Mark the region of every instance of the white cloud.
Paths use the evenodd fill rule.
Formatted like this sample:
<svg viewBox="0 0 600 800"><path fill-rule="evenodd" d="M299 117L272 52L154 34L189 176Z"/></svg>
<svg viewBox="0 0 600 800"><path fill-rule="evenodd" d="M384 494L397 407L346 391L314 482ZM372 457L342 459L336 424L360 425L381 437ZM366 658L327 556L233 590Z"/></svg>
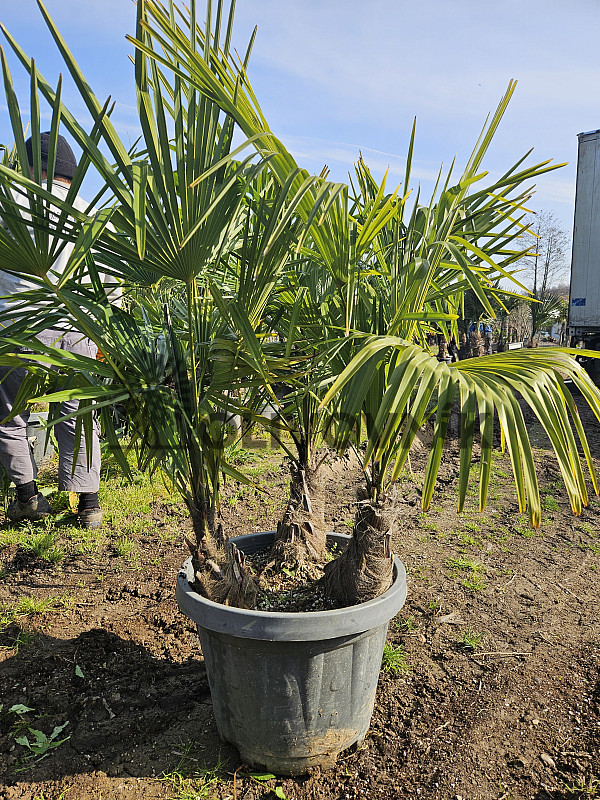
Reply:
<svg viewBox="0 0 600 800"><path fill-rule="evenodd" d="M345 172L353 172L353 166L362 154L366 164L375 175L382 175L388 170L389 181L405 178L406 158L396 153L386 152L352 143L330 141L312 137L283 136L282 140L298 162L303 166L309 160L313 169L318 169L325 164L331 168L336 165L336 178L345 179ZM413 161L411 173L413 180L436 181L439 167L428 162Z"/></svg>

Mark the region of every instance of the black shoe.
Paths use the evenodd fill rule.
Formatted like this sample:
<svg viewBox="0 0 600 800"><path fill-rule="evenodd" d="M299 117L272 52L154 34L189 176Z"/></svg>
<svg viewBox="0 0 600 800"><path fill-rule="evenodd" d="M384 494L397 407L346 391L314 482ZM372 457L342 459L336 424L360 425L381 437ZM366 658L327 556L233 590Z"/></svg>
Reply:
<svg viewBox="0 0 600 800"><path fill-rule="evenodd" d="M44 496L40 492L24 503L16 498L10 503L7 509L7 516L10 521L15 522L19 522L27 520L32 521L39 521L51 514L51 506Z"/></svg>
<svg viewBox="0 0 600 800"><path fill-rule="evenodd" d="M103 518L103 511L99 507L97 508L80 510L77 515L77 521L80 527L85 528L95 528L101 525Z"/></svg>

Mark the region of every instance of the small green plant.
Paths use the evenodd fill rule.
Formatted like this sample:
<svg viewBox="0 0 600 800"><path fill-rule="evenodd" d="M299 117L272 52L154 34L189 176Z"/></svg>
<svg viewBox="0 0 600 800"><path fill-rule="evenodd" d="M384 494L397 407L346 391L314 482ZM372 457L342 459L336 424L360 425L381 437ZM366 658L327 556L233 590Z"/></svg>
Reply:
<svg viewBox="0 0 600 800"><path fill-rule="evenodd" d="M597 532L594 527L590 523L586 522L581 522L576 526L576 530L593 537L597 535Z"/></svg>
<svg viewBox="0 0 600 800"><path fill-rule="evenodd" d="M11 732L13 736L22 730L28 727L28 723L25 717L29 713L35 710L23 704L15 704L8 708L6 712L3 712L3 705L0 703L0 715L4 716L7 720L10 716Z"/></svg>
<svg viewBox="0 0 600 800"><path fill-rule="evenodd" d="M463 645L467 648L473 650L481 647L482 643L483 636L483 632L478 633L469 628L463 633L462 641Z"/></svg>
<svg viewBox="0 0 600 800"><path fill-rule="evenodd" d="M7 710L6 714L16 714L20 716L29 712L35 711L34 709L27 706L23 704L15 704ZM3 704L0 704L0 714L3 710Z"/></svg>
<svg viewBox="0 0 600 800"><path fill-rule="evenodd" d="M464 530L467 530L473 532L478 532L480 527L478 523L474 522L467 522L463 523L463 525Z"/></svg>
<svg viewBox="0 0 600 800"><path fill-rule="evenodd" d="M394 623L397 629L402 631L409 632L413 631L417 629L417 625L414 614L410 616L403 620Z"/></svg>
<svg viewBox="0 0 600 800"><path fill-rule="evenodd" d="M487 587L486 583L481 576L477 575L472 576L464 579L460 582L464 587L470 590L475 592L484 591Z"/></svg>
<svg viewBox="0 0 600 800"><path fill-rule="evenodd" d="M19 599L14 608L16 615L41 615L45 613L49 610L58 606L65 606L68 602L68 594L58 597L52 596L44 598L37 598L29 596L24 596Z"/></svg>
<svg viewBox="0 0 600 800"><path fill-rule="evenodd" d="M517 533L525 538L532 538L536 535L536 531L530 527L528 518L524 514L520 514L518 520L514 523L514 528Z"/></svg>
<svg viewBox="0 0 600 800"><path fill-rule="evenodd" d="M36 637L35 633L26 629L17 623L16 632L8 631L9 635L4 644L0 645L0 650L13 650L16 655L21 648L32 643ZM0 624L0 633L3 633L1 622Z"/></svg>
<svg viewBox="0 0 600 800"><path fill-rule="evenodd" d="M64 550L57 545L56 538L56 533L52 531L48 531L40 533L31 533L23 537L21 541L21 546L25 551L30 552L42 560L57 564L64 558L65 554Z"/></svg>
<svg viewBox="0 0 600 800"><path fill-rule="evenodd" d="M44 758L48 755L49 751L58 747L70 738L70 736L61 739L57 739L59 735L69 723L68 719L66 722L59 726L55 726L53 730L49 736L37 729L31 727L27 727L27 731L29 735L23 735L15 738L16 743L26 748L30 752L24 757L28 760L33 759L36 763ZM33 739L30 741L29 736Z"/></svg>
<svg viewBox="0 0 600 800"><path fill-rule="evenodd" d="M557 499L552 495L548 494L544 495L541 501L541 505L543 510L549 512L555 512L559 511L559 505Z"/></svg>
<svg viewBox="0 0 600 800"><path fill-rule="evenodd" d="M45 598L36 598L29 596L22 596L15 604L0 603L0 634L4 634L1 649L8 649L18 651L21 646L29 644L35 638L35 633L27 630L22 623L23 617L38 616L43 615L53 608L66 607L73 602L67 592L60 596L52 596Z"/></svg>
<svg viewBox="0 0 600 800"><path fill-rule="evenodd" d="M439 600L435 599L429 602L429 610L434 614L440 613L439 612L441 608L441 604Z"/></svg>
<svg viewBox="0 0 600 800"><path fill-rule="evenodd" d="M451 576L455 577L461 572L467 572L471 574L461 580L461 584L466 588L472 591L482 591L487 587L481 573L486 571L484 565L478 562L475 562L465 556L457 558L451 558L447 559L446 564L451 570Z"/></svg>
<svg viewBox="0 0 600 800"><path fill-rule="evenodd" d="M528 528L527 529L523 529L520 533L524 538L531 538L535 537L536 533L534 529Z"/></svg>
<svg viewBox="0 0 600 800"><path fill-rule="evenodd" d="M406 653L401 645L395 646L385 643L382 660L382 670L388 673L396 676L407 673L410 669L406 661Z"/></svg>
<svg viewBox="0 0 600 800"><path fill-rule="evenodd" d="M481 540L467 533L461 532L458 537L461 544L468 546L477 547L481 547Z"/></svg>
<svg viewBox="0 0 600 800"><path fill-rule="evenodd" d="M126 558L132 556L135 550L136 546L135 542L126 536L121 536L118 540L114 542L113 547L115 554L120 557Z"/></svg>
<svg viewBox="0 0 600 800"><path fill-rule="evenodd" d="M210 768L205 766L197 767L197 759L194 755L195 745L189 741L179 747L179 760L173 770L162 775L161 780L173 791L172 800L212 800L215 796L213 790L221 780L219 774L226 764L219 758L216 765Z"/></svg>
<svg viewBox="0 0 600 800"><path fill-rule="evenodd" d="M65 558L66 554L62 548L58 546L54 546L49 549L44 559L55 565L57 565Z"/></svg>
<svg viewBox="0 0 600 800"><path fill-rule="evenodd" d="M430 579L427 574L429 570L429 566L411 566L406 568L406 572L411 578L425 582L426 584L430 584Z"/></svg>
<svg viewBox="0 0 600 800"><path fill-rule="evenodd" d="M267 781L276 779L275 775L271 773L265 773L254 772L250 773L239 773L244 777L246 777L262 785ZM283 790L283 786L277 785L274 787L266 786L270 793L274 795L281 800L288 800Z"/></svg>
<svg viewBox="0 0 600 800"><path fill-rule="evenodd" d="M453 572L454 577L458 571L467 571L475 573L479 573L485 570L484 565L478 562L474 562L470 559L466 557L460 557L456 558L451 558L447 559L446 564Z"/></svg>
<svg viewBox="0 0 600 800"><path fill-rule="evenodd" d="M512 791L500 781L499 784L500 800L514 800L514 797Z"/></svg>
<svg viewBox="0 0 600 800"><path fill-rule="evenodd" d="M591 775L588 780L581 778L571 784L563 783L565 793L579 800L583 800L583 798L600 798L600 780Z"/></svg>
<svg viewBox="0 0 600 800"><path fill-rule="evenodd" d="M226 501L229 506L233 506L246 495L246 487L241 487L227 497Z"/></svg>
<svg viewBox="0 0 600 800"><path fill-rule="evenodd" d="M243 447L241 441L239 441L227 446L224 451L224 456L227 462L238 466L255 462L258 454Z"/></svg>

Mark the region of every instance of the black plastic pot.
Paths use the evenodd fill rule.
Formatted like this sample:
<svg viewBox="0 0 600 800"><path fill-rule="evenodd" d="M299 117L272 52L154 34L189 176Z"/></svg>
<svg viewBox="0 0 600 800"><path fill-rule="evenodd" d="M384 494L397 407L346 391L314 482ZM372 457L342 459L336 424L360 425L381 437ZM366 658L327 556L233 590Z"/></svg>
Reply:
<svg viewBox="0 0 600 800"><path fill-rule="evenodd" d="M217 727L221 738L238 747L242 761L252 766L260 766L278 774L302 774L313 766L331 767L340 751L363 739L369 727L389 620L402 608L406 597L406 574L403 564L396 557L393 586L384 594L368 603L330 611L297 613L255 611L228 607L206 600L191 589L192 569L189 559L179 573L176 592L179 609L197 624L210 687ZM248 555L273 543L273 531L238 537L232 541ZM342 534L329 534L329 541L343 547L351 537Z"/></svg>

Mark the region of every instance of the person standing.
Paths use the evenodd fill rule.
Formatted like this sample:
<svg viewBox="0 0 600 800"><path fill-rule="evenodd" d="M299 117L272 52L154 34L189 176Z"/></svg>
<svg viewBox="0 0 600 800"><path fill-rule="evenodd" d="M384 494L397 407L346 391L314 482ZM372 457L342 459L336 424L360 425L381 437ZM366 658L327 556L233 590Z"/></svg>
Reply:
<svg viewBox="0 0 600 800"><path fill-rule="evenodd" d="M28 409L7 421L26 373L26 367L11 368L0 366L0 460L9 478L16 486L15 496L7 509L7 517L13 522L41 520L52 512L47 499L40 493L36 482L37 468L27 436ZM59 453L58 489L79 494L77 521L84 528L99 527L103 517L98 498L100 475L99 422L94 415L90 442L86 443L85 434L82 430L78 454L75 460L76 422L74 418L58 423L54 426ZM49 328L37 334L37 340L43 344L67 350L73 353L95 358L97 350L94 344L79 332L65 326ZM64 137L58 135L54 175L51 191L58 199L65 200L77 166L75 155ZM8 312L22 292L32 289L34 285L21 276L0 270L0 312ZM54 273L61 275L67 264L73 245L67 244L51 268ZM49 133L41 133L41 153L42 179L46 178L48 159ZM62 404L60 411L62 417L78 409L78 400L71 400ZM88 211L88 204L78 196L71 202L74 207L83 212ZM33 166L32 143L31 137L26 143L29 165ZM88 466L87 443L91 453Z"/></svg>

